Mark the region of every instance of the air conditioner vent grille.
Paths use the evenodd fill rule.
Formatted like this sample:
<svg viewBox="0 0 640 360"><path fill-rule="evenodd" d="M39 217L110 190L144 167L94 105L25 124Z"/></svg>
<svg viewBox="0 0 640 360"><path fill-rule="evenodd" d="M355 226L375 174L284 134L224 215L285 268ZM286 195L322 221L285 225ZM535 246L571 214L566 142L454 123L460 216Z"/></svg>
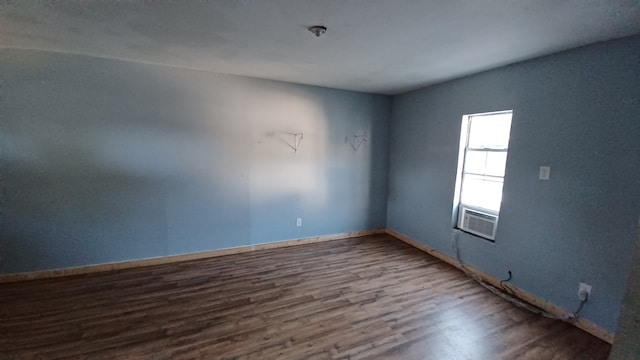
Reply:
<svg viewBox="0 0 640 360"><path fill-rule="evenodd" d="M480 236L493 240L495 239L495 231L497 226L498 216L491 214L481 212L462 207L462 208L459 226L461 229Z"/></svg>

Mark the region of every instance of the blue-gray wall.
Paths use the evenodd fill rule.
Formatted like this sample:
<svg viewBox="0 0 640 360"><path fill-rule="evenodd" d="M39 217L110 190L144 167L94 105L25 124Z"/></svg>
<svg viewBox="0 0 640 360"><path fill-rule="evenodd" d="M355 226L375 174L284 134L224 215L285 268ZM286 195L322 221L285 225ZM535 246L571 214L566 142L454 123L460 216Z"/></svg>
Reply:
<svg viewBox="0 0 640 360"><path fill-rule="evenodd" d="M1 272L10 273L153 257L385 227L390 103L389 97L191 71L80 56L4 49L0 54L0 252L4 262ZM356 152L351 146L353 135L367 135L368 139ZM304 133L297 154L292 149L293 137L287 133ZM296 227L296 217L303 217L303 227Z"/></svg>
<svg viewBox="0 0 640 360"><path fill-rule="evenodd" d="M615 329L630 267L636 227L640 213L640 38L634 37L594 45L506 67L394 97L391 123L388 227L453 257L451 219L462 116L466 114L510 109L514 110L509 151L500 217L495 244L464 233L459 239L462 258L467 263L498 278L506 278L508 269L513 272L512 284L569 311L574 311L578 304L577 292L579 281L593 285L592 298L582 311L584 317L609 330ZM537 180L539 165L551 165L551 181Z"/></svg>

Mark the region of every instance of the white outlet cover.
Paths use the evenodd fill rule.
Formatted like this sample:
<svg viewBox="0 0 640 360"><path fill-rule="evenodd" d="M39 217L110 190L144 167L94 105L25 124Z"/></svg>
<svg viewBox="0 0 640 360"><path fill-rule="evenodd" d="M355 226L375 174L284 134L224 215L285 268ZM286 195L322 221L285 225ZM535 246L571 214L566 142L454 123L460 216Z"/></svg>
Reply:
<svg viewBox="0 0 640 360"><path fill-rule="evenodd" d="M542 180L549 180L550 178L550 173L551 169L550 166L540 166L539 171L539 179Z"/></svg>
<svg viewBox="0 0 640 360"><path fill-rule="evenodd" d="M301 227L302 225L302 218L297 218L296 221L296 225L297 227Z"/></svg>
<svg viewBox="0 0 640 360"><path fill-rule="evenodd" d="M584 283L580 283L579 286L578 294L582 293L584 290L590 296L591 294L592 286L588 284Z"/></svg>

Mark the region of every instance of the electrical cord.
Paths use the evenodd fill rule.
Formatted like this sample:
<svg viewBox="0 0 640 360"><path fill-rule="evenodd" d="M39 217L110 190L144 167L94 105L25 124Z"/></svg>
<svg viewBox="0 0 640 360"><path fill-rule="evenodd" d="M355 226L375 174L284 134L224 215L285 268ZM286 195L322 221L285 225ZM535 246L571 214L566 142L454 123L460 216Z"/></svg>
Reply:
<svg viewBox="0 0 640 360"><path fill-rule="evenodd" d="M503 282L507 282L511 280L512 278L512 273L509 269L508 272L508 278L500 281L500 282L502 286Z"/></svg>
<svg viewBox="0 0 640 360"><path fill-rule="evenodd" d="M581 302L578 308L575 312L571 313L568 315L569 319L574 319L578 318L582 309L584 305L588 300L589 296L588 294L585 294L585 297Z"/></svg>
<svg viewBox="0 0 640 360"><path fill-rule="evenodd" d="M492 293L518 307L540 316L551 319L565 321L576 319L579 315L584 305L588 300L588 296L582 301L579 307L575 312L558 316L519 299L514 295L514 291L508 287L505 288L506 284L503 284L507 281L510 281L512 276L511 271L508 272L509 276L507 279L500 281L500 286L502 287L503 291L487 283L477 275L468 270L461 260L459 247L458 244L458 236L460 232L456 230L452 235L453 239L452 244L459 267L466 275L478 283L484 288Z"/></svg>
<svg viewBox="0 0 640 360"><path fill-rule="evenodd" d="M509 295L514 296L514 291L504 283L507 282L511 280L512 278L512 273L509 269L508 271L508 278L500 281L500 288L509 294Z"/></svg>

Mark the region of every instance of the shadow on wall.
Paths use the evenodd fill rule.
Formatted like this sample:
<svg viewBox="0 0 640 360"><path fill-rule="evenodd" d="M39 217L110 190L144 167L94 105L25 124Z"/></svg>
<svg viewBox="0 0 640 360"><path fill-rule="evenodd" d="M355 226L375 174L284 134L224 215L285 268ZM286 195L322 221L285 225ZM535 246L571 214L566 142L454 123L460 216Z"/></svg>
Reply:
<svg viewBox="0 0 640 360"><path fill-rule="evenodd" d="M385 227L386 215L387 132L390 104L387 97L230 76L219 75L79 56L15 50L0 51L2 75L0 143L2 147L0 167L4 194L0 241L5 241L3 272L30 271L153 257L217 249L296 238ZM303 133L297 153L270 134ZM344 139L356 132L368 133L372 140L355 151ZM296 227L297 217L303 217L303 227Z"/></svg>
<svg viewBox="0 0 640 360"><path fill-rule="evenodd" d="M223 111L234 111L223 96L217 96L219 112L211 114L202 104L213 105L188 76L181 79L159 76L157 69L133 64L74 56L50 55L33 52L6 51L1 54L0 65L3 69L2 96L2 156L4 207L0 240L7 242L4 272L14 272L167 255L169 248L184 248L183 252L227 246L231 243L216 243L210 232L205 233L196 228L183 229L198 223L210 224L223 240L229 228L237 243L248 243L248 232L240 236L230 218L245 218L248 213L248 201L239 201L248 191L248 182L242 182L243 153L234 145L235 129ZM183 244L176 238L187 239L192 243ZM181 222L179 218L190 219L190 223ZM228 88L222 81L218 86Z"/></svg>

